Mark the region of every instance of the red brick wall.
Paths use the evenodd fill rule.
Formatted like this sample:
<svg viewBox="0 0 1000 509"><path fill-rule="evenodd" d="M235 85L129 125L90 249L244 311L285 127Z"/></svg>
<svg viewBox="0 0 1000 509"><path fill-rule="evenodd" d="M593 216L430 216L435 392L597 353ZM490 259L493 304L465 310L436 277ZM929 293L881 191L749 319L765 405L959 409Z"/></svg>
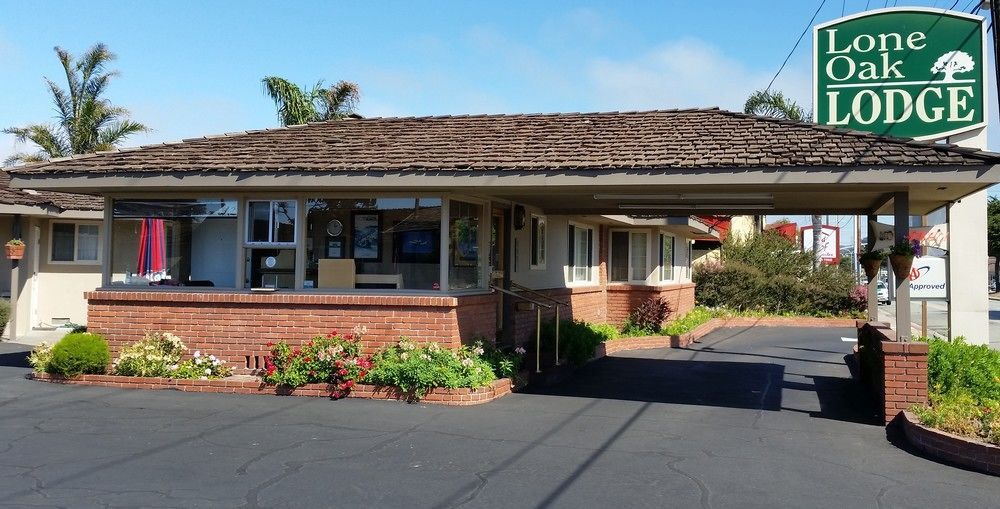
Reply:
<svg viewBox="0 0 1000 509"><path fill-rule="evenodd" d="M591 322L606 322L606 296L605 289L600 286L590 286L588 287L560 288L541 290L537 292L569 304L560 308L560 319L572 319ZM515 304L514 319L514 334L515 342L519 344L534 339L537 319L536 311L526 309L518 310ZM555 308L548 309L542 308L542 320L543 324L555 319ZM524 296L537 300L545 300L536 298L529 294Z"/></svg>
<svg viewBox="0 0 1000 509"><path fill-rule="evenodd" d="M620 325L627 319L633 309L645 300L651 297L659 297L667 301L670 311L667 320L671 320L690 311L695 305L694 289L695 285L691 283L656 286L647 286L620 284L607 285L607 322Z"/></svg>
<svg viewBox="0 0 1000 509"><path fill-rule="evenodd" d="M200 350L220 356L237 369L246 365L246 356L250 356L252 365L266 354L266 342L284 340L294 345L334 330L347 334L358 324L368 328L364 343L366 351L372 352L405 336L420 341L436 341L447 347L455 347L477 335L493 339L496 325L496 295L478 295L457 297L273 294L94 291L86 294L88 301L88 328L107 337L114 353L124 344L139 340L146 331L171 332L181 337L191 350Z"/></svg>
<svg viewBox="0 0 1000 509"><path fill-rule="evenodd" d="M876 325L861 322L859 326L859 338L861 379L869 385L887 424L913 405L926 403L928 398L928 380L927 369L929 344L919 342L898 342L894 331L886 326Z"/></svg>

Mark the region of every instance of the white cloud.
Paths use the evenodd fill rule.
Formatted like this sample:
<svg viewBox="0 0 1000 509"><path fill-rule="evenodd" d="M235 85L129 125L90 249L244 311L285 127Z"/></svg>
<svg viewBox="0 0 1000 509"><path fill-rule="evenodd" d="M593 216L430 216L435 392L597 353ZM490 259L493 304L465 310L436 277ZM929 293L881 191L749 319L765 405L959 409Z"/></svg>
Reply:
<svg viewBox="0 0 1000 509"><path fill-rule="evenodd" d="M602 108L621 109L655 109L718 106L725 109L740 111L746 98L753 90L765 88L773 73L753 70L743 63L725 54L714 46L698 39L683 39L669 42L638 57L624 60L598 59L591 62L586 72L595 89ZM808 108L811 102L809 72L796 65L786 68L772 89L781 90Z"/></svg>

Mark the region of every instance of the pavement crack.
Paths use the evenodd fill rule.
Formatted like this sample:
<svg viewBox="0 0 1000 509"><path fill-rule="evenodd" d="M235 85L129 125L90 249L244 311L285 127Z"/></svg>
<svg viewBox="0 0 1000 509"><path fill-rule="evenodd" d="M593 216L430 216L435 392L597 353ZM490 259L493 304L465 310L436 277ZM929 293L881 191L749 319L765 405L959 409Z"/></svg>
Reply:
<svg viewBox="0 0 1000 509"><path fill-rule="evenodd" d="M677 467L677 463L685 460L687 458L679 458L666 463L668 469L692 481L698 488L700 492L700 504L703 509L712 509L711 498L711 491L705 483L696 476L685 471Z"/></svg>

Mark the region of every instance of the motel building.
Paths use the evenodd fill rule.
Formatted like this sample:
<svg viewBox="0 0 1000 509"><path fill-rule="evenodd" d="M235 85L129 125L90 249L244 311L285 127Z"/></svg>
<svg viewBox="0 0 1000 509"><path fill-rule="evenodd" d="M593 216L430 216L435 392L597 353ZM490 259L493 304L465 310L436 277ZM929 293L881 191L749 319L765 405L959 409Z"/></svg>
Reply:
<svg viewBox="0 0 1000 509"><path fill-rule="evenodd" d="M693 242L718 235L705 216L832 214L895 217L889 240L908 241L910 218L944 210L948 219L949 315L951 334L987 342L985 189L1000 181L1000 154L986 152L986 44L982 17L933 9L899 8L874 10L821 24L814 29L814 123L754 116L712 108L626 112L488 115L348 119L190 139L178 142L69 157L9 169L11 189L91 195L103 199L102 216L96 223L98 280L86 294L86 324L117 348L151 330L174 331L193 349L210 349L245 371L260 368L267 341L300 342L320 333L366 326L369 352L404 337L454 346L479 338L511 344L530 344L540 324L559 317L620 325L638 303L654 295L668 301L672 318L694 307ZM910 335L909 279L897 281L895 339L905 341ZM876 277L869 285L869 315L877 320ZM93 228L76 228L76 242L90 242ZM36 221L38 238L45 244L45 223Z"/></svg>
<svg viewBox="0 0 1000 509"><path fill-rule="evenodd" d="M367 326L366 347L372 350L403 337L455 346L478 337L509 343L529 343L538 324L537 308L548 322L558 308L563 318L620 324L633 306L650 296L664 296L674 315L688 311L694 302L691 268L692 239L704 236L709 228L691 215L813 214L920 215L944 207L956 214L965 199L1000 181L1000 155L967 148L709 109L632 112L351 119L231 134L61 159L11 169L11 186L49 192L93 194L104 198L99 288L86 293L89 329L107 336L115 348L152 330L175 331L194 349L221 350L226 361L249 370L258 367L269 340L304 341L315 334ZM897 221L896 235L906 239L908 221ZM902 297L909 283L903 279L898 292ZM903 340L910 328L896 327Z"/></svg>

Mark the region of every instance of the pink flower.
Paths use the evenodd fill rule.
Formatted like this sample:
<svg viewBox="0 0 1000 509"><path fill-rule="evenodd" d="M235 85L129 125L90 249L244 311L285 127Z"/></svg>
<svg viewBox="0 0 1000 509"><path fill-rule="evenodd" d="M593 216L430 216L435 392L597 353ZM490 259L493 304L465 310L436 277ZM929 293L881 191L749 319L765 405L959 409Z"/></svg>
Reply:
<svg viewBox="0 0 1000 509"><path fill-rule="evenodd" d="M341 376L345 376L348 374L348 370L342 368L338 371L338 375Z"/></svg>

